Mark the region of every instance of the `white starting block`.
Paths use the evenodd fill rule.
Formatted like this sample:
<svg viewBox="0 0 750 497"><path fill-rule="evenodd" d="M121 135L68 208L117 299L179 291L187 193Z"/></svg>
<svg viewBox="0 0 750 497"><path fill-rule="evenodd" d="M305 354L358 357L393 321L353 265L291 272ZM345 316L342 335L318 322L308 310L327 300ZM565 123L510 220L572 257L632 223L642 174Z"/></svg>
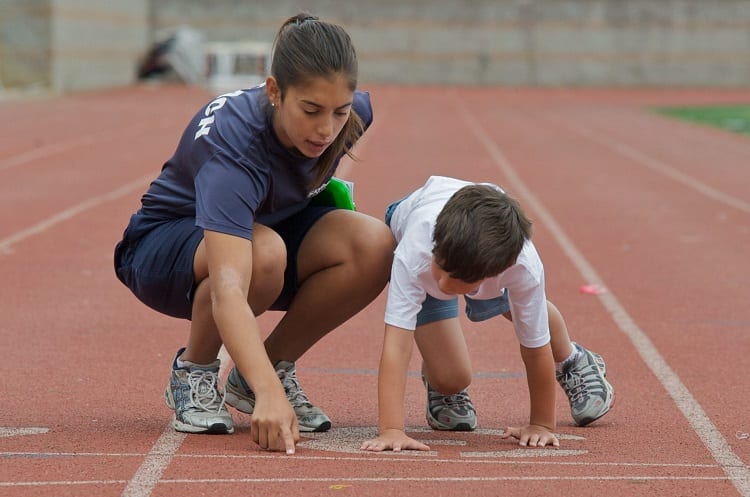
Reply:
<svg viewBox="0 0 750 497"><path fill-rule="evenodd" d="M208 87L213 91L219 93L252 87L264 82L270 70L271 54L271 44L263 42L245 41L235 42L208 42L204 44L206 61L206 80Z"/></svg>

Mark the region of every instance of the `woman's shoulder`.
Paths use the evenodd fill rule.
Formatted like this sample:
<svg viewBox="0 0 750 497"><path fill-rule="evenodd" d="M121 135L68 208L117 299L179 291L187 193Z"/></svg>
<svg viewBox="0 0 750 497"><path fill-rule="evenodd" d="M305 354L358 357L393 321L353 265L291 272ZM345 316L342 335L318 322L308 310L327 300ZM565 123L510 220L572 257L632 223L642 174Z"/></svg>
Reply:
<svg viewBox="0 0 750 497"><path fill-rule="evenodd" d="M239 90L224 96L227 97L228 109L232 109L231 115L236 119L243 121L252 128L264 128L270 123L270 106L264 88L259 86L248 89Z"/></svg>
<svg viewBox="0 0 750 497"><path fill-rule="evenodd" d="M244 150L247 146L266 134L270 124L270 111L264 107L268 102L264 91L259 87L239 90L216 96L200 110L194 119L192 125L195 139L202 138L206 144L231 149Z"/></svg>

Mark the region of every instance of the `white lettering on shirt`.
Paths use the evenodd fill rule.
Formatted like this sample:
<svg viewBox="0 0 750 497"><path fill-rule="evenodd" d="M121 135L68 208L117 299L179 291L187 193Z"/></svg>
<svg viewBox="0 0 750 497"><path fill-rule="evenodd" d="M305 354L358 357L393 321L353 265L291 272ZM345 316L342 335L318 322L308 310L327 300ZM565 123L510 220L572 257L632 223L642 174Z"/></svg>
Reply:
<svg viewBox="0 0 750 497"><path fill-rule="evenodd" d="M242 94L242 90L238 90L234 92L221 95L210 103L209 103L204 112L205 118L201 119L198 125L198 129L195 134L194 139L197 140L198 138L209 134L211 127L215 120L214 113L225 105L227 98L237 96Z"/></svg>

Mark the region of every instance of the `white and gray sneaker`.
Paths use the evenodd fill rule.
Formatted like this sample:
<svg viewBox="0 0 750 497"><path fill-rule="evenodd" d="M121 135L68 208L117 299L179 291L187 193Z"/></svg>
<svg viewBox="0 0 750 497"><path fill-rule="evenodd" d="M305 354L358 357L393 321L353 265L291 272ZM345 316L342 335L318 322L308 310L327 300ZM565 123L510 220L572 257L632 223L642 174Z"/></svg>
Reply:
<svg viewBox="0 0 750 497"><path fill-rule="evenodd" d="M219 384L219 371L220 363L218 359L209 365L200 365L185 361L184 367L177 367L177 358L182 354L184 348L178 352L174 362L169 384L165 391L165 400L168 407L174 410L173 426L176 431L191 433L230 434L234 431L232 418L225 405L225 401L222 389Z"/></svg>
<svg viewBox="0 0 750 497"><path fill-rule="evenodd" d="M444 395L432 388L423 376L422 379L427 391L427 398L426 419L430 427L435 430L450 431L474 431L477 426L477 420L476 411L466 389L452 395Z"/></svg>
<svg viewBox="0 0 750 497"><path fill-rule="evenodd" d="M572 418L578 426L584 426L589 424L605 415L614 404L614 389L606 378L606 366L603 359L599 354L592 352L577 344L573 343L578 352L575 359L569 363L563 364L562 370L556 374L556 378L568 397L570 404Z"/></svg>
<svg viewBox="0 0 750 497"><path fill-rule="evenodd" d="M284 388L287 397L296 414L301 432L323 432L331 429L331 420L320 408L313 406L302 389L296 376L296 368L294 362L280 361L275 366L276 372ZM231 370L226 383L226 400L227 404L242 412L249 414L253 413L256 399L254 394L235 366Z"/></svg>

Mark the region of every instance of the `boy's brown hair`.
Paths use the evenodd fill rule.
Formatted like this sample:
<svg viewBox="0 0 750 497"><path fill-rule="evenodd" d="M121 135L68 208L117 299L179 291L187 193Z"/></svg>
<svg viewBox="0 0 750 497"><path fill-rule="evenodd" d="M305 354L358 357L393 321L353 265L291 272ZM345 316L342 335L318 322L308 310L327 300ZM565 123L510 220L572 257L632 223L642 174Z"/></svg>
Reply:
<svg viewBox="0 0 750 497"><path fill-rule="evenodd" d="M526 216L516 200L493 186L482 184L466 185L453 194L438 216L433 236L433 255L437 264L452 277L465 282L473 283L499 274L515 263L526 240L531 238L531 222Z"/></svg>

